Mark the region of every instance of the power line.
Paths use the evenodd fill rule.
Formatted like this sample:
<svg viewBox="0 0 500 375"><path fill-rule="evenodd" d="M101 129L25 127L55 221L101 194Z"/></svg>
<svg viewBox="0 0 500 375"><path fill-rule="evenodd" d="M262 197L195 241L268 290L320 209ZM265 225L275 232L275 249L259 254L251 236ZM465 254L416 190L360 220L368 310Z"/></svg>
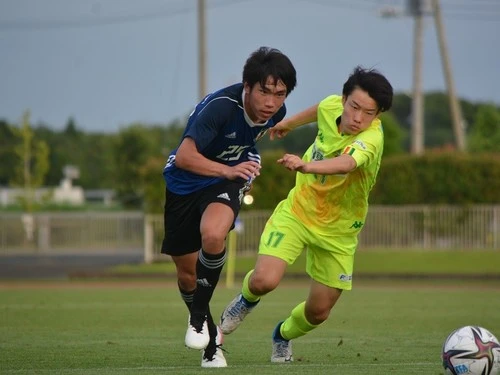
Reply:
<svg viewBox="0 0 500 375"><path fill-rule="evenodd" d="M139 15L130 15L105 17L96 19L95 17L87 17L79 19L69 20L28 20L4 21L0 22L0 31L9 31L13 30L18 31L34 31L56 29L85 28L89 27L104 26L148 20L167 18L192 11L192 7L188 8L184 7L185 8L174 10L157 10Z"/></svg>
<svg viewBox="0 0 500 375"><path fill-rule="evenodd" d="M483 21L500 22L500 2L493 2L481 3L477 0L474 1L475 4L471 4L469 0L467 4L456 4L453 0L442 7L443 18L471 21ZM351 1L347 0L300 0L304 2L336 8L365 11L371 11L377 8L388 6L392 8L396 7L401 8L405 7L400 0L355 0Z"/></svg>
<svg viewBox="0 0 500 375"><path fill-rule="evenodd" d="M475 21L496 22L500 22L500 15L497 17L491 17L485 14L483 15L473 15L475 16L464 14L444 14L444 17L448 19L454 20L471 21Z"/></svg>
<svg viewBox="0 0 500 375"><path fill-rule="evenodd" d="M347 0L301 0L302 2L313 3L330 7L347 9L354 10L370 11L374 9L377 5L373 1L365 0L357 0L358 2Z"/></svg>
<svg viewBox="0 0 500 375"><path fill-rule="evenodd" d="M103 17L93 16L70 20L41 20L33 19L8 21L10 20L0 20L0 31L37 31L61 29L86 28L116 25L126 23L133 23L158 19L164 19L190 13L195 12L195 5L191 3L179 2L183 6L167 9L157 9L139 14ZM443 17L451 19L474 21L487 21L500 22L500 5L499 1L477 0L464 0L465 4L457 3L461 0L452 0L443 4ZM330 7L364 11L372 11L378 7L388 3L393 6L402 2L394 0L298 0L300 1ZM232 5L253 0L220 0L208 2L208 8L215 8Z"/></svg>
<svg viewBox="0 0 500 375"><path fill-rule="evenodd" d="M180 2L183 6L178 8L164 9L157 9L139 14L117 16L101 17L93 16L70 20L40 20L34 19L9 21L7 20L0 20L0 32L5 31L38 31L60 29L85 28L104 26L111 26L126 23L132 23L158 19L164 19L183 14L191 13L196 11L196 6L191 3L184 2ZM238 3L252 1L250 0L221 0L212 4L209 8L215 8L227 5L233 5Z"/></svg>

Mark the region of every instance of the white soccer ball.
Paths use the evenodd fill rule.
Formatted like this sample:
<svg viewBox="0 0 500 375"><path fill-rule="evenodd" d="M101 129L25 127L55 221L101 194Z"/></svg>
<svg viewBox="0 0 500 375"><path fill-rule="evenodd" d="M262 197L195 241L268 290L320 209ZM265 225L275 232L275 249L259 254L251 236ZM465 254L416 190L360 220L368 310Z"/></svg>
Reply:
<svg viewBox="0 0 500 375"><path fill-rule="evenodd" d="M448 337L444 343L442 353L442 360L445 374L454 375L460 375L464 374L473 375L500 375L500 344L497 338L490 332L484 328L476 326L464 326L452 332Z"/></svg>

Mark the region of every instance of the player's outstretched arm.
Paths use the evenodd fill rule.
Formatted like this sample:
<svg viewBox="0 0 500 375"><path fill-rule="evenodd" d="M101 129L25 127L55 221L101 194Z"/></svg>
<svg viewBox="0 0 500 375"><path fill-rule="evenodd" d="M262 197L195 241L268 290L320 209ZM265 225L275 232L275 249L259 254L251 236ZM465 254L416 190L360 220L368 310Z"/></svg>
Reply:
<svg viewBox="0 0 500 375"><path fill-rule="evenodd" d="M277 161L290 170L305 173L325 175L336 174L343 174L348 173L356 168L357 164L354 158L349 155L343 155L333 158L316 161L306 162L296 155L290 154L286 154Z"/></svg>
<svg viewBox="0 0 500 375"><path fill-rule="evenodd" d="M310 107L305 110L283 120L270 129L270 139L273 140L276 138L282 138L286 136L289 132L298 127L307 124L317 121L317 110L319 103Z"/></svg>
<svg viewBox="0 0 500 375"><path fill-rule="evenodd" d="M193 139L188 137L183 140L176 153L175 163L177 167L199 175L211 177L220 177L231 180L238 178L243 178L244 180L248 180L257 176L260 174L260 164L253 161L246 161L234 166L230 166L210 160L199 152Z"/></svg>

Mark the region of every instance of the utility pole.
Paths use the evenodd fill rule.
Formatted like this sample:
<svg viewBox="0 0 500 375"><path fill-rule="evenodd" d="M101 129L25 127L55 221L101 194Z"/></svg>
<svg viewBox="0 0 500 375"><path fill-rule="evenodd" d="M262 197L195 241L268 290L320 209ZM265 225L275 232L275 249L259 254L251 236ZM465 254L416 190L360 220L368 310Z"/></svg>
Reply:
<svg viewBox="0 0 500 375"><path fill-rule="evenodd" d="M198 63L199 95L199 100L202 100L205 96L207 92L206 85L206 21L205 0L198 0L197 4L198 20Z"/></svg>
<svg viewBox="0 0 500 375"><path fill-rule="evenodd" d="M423 115L424 107L422 87L423 44L423 28L424 24L422 6L421 0L409 0L409 7L410 13L414 18L414 44L413 48L414 52L413 71L413 82L411 124L411 153L418 155L422 154L424 150L424 136Z"/></svg>
<svg viewBox="0 0 500 375"><path fill-rule="evenodd" d="M424 106L422 86L423 47L424 11L424 7L423 2L427 0L407 0L407 7L406 12L400 9L392 6L385 7L381 9L380 14L383 17L391 18L409 15L414 18L413 60L413 79L411 119L411 139L410 152L413 154L422 154L424 150L424 129L423 118Z"/></svg>
<svg viewBox="0 0 500 375"><path fill-rule="evenodd" d="M422 38L424 24L423 23L423 17L428 14L432 13L434 17L443 68L447 87L454 133L458 150L462 151L466 151L465 131L463 125L461 109L455 90L453 77L451 71L440 7L439 0L407 0L407 10L406 14L411 16L415 19L414 36L414 46L413 85L412 102L411 125L411 153L416 154L421 154L424 150L424 135L423 114L424 110L422 84L422 55L423 45ZM389 18L402 16L405 13L396 7L388 6L380 9L380 16Z"/></svg>
<svg viewBox="0 0 500 375"><path fill-rule="evenodd" d="M432 0L433 10L435 23L443 67L448 93L453 127L457 148L461 151L466 151L466 144L461 109L459 101L456 95L455 87L450 64L442 19L439 0Z"/></svg>

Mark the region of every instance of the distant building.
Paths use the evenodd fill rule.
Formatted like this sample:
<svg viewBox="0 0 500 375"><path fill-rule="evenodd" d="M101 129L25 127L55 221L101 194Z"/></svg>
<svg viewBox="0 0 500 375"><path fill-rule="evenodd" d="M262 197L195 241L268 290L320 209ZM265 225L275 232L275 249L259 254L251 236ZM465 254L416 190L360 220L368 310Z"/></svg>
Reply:
<svg viewBox="0 0 500 375"><path fill-rule="evenodd" d="M43 187L34 190L34 200L37 202L50 202L58 204L66 204L80 206L88 202L98 202L108 206L112 204L114 197L114 190L108 189L89 190L85 191L82 187L73 185L73 179L79 178L79 171L77 167L69 165L64 167L63 171L64 177L61 181L59 186L55 187ZM7 206L15 204L24 196L25 192L23 188L12 188L0 187L0 206Z"/></svg>
<svg viewBox="0 0 500 375"><path fill-rule="evenodd" d="M63 179L58 187L47 187L39 188L34 190L34 200L37 202L51 202L59 204L82 205L85 203L84 189L78 186L73 186L71 180L67 179ZM23 188L0 188L0 205L3 206L14 205L24 196L25 192Z"/></svg>

